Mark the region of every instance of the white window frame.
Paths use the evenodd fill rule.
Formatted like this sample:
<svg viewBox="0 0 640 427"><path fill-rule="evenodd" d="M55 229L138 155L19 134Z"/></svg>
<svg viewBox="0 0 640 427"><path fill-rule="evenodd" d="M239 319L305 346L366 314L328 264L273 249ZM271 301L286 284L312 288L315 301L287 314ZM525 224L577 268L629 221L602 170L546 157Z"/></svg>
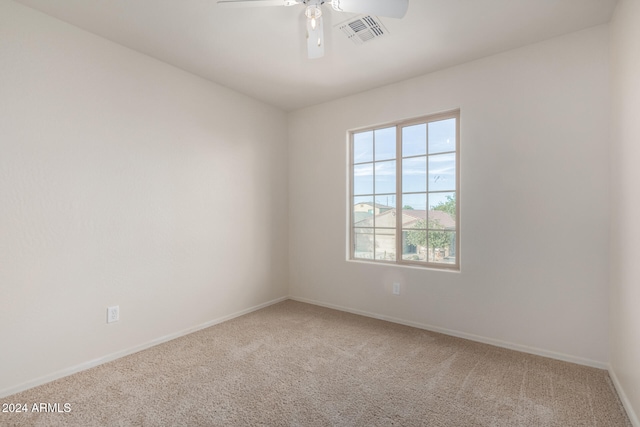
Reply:
<svg viewBox="0 0 640 427"><path fill-rule="evenodd" d="M433 114L411 119L351 130L348 133L348 178L349 182L348 199L348 260L356 262L397 265L443 270L460 271L460 165L460 110L453 110L441 113ZM388 260L372 259L358 258L354 256L355 249L354 216L354 197L371 196L375 205L375 193L370 195L354 195L354 166L370 163L368 162L354 163L354 134L396 127L396 155L395 159L396 177L396 212L402 212L403 201L402 184L402 128L426 123L428 133L428 123L455 118L456 126L455 151L447 152L429 153L427 148L427 165L426 173L428 178L429 157L435 155L455 153L455 163L456 167L455 176L456 181L455 188L456 211L455 218L455 263L447 263L428 261L428 255L426 261L402 260L403 241L402 234L402 215L396 215L395 231L396 249L395 261ZM375 171L375 143L372 163ZM427 178L426 196L430 195ZM425 207L428 216L429 206ZM429 142L427 133L427 147Z"/></svg>

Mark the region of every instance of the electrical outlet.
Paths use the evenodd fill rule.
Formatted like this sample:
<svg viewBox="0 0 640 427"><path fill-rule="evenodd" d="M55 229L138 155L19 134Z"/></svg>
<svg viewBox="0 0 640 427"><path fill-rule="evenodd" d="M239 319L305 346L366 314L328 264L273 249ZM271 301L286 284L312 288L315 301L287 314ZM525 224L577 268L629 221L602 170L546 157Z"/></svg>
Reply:
<svg viewBox="0 0 640 427"><path fill-rule="evenodd" d="M396 282L394 284L393 282L392 291L393 295L400 295L400 283Z"/></svg>
<svg viewBox="0 0 640 427"><path fill-rule="evenodd" d="M119 320L119 306L112 306L107 308L107 323L111 323L115 322Z"/></svg>

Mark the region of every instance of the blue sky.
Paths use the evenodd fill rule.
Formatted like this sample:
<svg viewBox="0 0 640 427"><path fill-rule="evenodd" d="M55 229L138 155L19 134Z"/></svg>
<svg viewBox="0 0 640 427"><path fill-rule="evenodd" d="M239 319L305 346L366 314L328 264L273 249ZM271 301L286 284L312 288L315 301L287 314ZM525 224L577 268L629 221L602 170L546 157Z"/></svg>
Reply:
<svg viewBox="0 0 640 427"><path fill-rule="evenodd" d="M449 153L455 149L455 118L424 124L402 127L402 169L402 193L419 192L423 194L404 194L402 204L411 206L415 209L425 209L446 201L446 196L455 195L455 153ZM395 151L396 145L396 127L381 129L354 134L354 196L373 193L375 183L375 203L395 205L396 173ZM371 202L373 197L356 197L353 203ZM447 191L444 193L426 193L428 187L429 191ZM428 163L429 177L425 176ZM427 131L429 137L427 142Z"/></svg>

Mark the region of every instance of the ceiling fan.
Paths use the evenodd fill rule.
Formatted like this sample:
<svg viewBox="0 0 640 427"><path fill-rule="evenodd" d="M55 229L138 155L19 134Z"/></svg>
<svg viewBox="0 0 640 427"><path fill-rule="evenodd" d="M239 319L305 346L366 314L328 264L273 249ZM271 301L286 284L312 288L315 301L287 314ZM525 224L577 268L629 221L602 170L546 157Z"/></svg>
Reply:
<svg viewBox="0 0 640 427"><path fill-rule="evenodd" d="M222 6L237 7L285 6L303 5L306 7L305 12L307 23L307 50L309 59L319 58L324 55L324 37L321 5L328 3L335 11L374 15L395 18L403 18L408 8L408 0L218 0L218 4Z"/></svg>

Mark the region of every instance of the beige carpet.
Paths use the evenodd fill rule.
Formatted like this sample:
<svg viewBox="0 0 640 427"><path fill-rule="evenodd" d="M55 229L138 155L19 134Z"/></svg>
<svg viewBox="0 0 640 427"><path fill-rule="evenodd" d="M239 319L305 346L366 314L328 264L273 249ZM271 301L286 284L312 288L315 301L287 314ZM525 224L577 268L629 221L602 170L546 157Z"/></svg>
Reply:
<svg viewBox="0 0 640 427"><path fill-rule="evenodd" d="M630 426L606 371L525 354L426 331L292 301L281 303L72 376L0 400L4 403L59 403L60 411L69 402L71 411L67 413L0 414L0 425L85 426L510 426Z"/></svg>

